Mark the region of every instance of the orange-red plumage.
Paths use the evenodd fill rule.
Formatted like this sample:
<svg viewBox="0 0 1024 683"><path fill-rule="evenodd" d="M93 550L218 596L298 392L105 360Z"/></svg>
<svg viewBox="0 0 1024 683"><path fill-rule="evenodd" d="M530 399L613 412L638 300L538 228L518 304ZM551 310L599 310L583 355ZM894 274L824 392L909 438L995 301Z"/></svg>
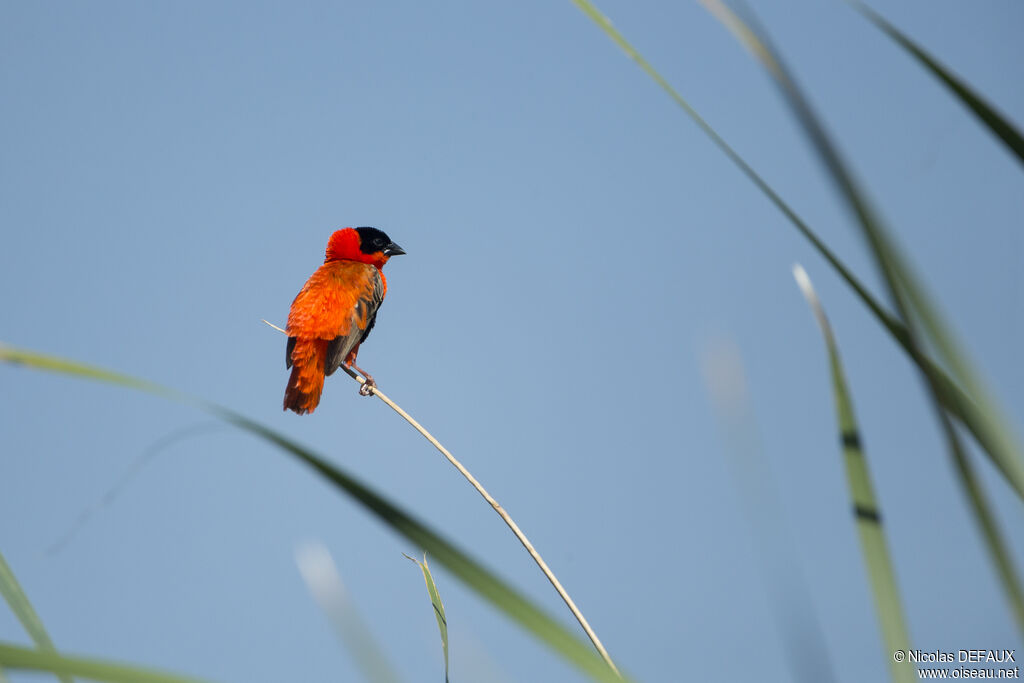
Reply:
<svg viewBox="0 0 1024 683"><path fill-rule="evenodd" d="M388 289L381 269L391 256L406 253L382 232L373 228L345 228L332 234L327 246L324 262L307 281L293 302L289 313L286 331L289 337L286 351L288 367L292 368L284 399L284 408L300 414L313 412L319 402L325 376L330 375L342 364L359 369L355 362L359 347L374 325L377 311ZM373 379L363 371L368 384L372 385Z"/></svg>

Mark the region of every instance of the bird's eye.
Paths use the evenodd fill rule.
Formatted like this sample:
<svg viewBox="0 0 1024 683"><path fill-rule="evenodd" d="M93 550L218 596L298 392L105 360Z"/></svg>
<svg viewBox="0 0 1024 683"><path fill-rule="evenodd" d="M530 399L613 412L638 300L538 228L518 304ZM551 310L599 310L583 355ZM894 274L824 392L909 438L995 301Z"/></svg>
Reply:
<svg viewBox="0 0 1024 683"><path fill-rule="evenodd" d="M376 246L383 248L386 244L384 239L382 238L376 238L374 242Z"/></svg>

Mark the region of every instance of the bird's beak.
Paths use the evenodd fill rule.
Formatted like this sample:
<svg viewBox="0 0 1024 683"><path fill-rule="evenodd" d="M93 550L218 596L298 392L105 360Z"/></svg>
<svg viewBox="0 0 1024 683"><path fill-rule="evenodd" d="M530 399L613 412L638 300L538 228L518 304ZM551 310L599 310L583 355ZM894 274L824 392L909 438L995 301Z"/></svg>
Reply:
<svg viewBox="0 0 1024 683"><path fill-rule="evenodd" d="M387 256L402 255L407 253L398 245L392 242L384 249L383 253Z"/></svg>

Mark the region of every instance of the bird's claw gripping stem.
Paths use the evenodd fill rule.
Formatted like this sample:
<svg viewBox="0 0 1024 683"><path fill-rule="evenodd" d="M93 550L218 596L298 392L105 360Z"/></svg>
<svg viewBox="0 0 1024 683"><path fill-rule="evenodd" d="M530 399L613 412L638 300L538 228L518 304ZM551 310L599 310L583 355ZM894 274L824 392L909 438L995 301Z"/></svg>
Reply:
<svg viewBox="0 0 1024 683"><path fill-rule="evenodd" d="M362 396L370 396L372 393L372 389L376 387L376 382L370 374L361 368L353 361L348 363L348 366L358 372L365 378L359 389L359 394Z"/></svg>

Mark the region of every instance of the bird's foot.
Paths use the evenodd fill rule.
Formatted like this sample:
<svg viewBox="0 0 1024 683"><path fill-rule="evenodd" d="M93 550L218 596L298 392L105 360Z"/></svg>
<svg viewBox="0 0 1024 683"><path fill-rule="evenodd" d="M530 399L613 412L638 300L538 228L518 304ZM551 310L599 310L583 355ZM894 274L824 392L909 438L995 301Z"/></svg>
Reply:
<svg viewBox="0 0 1024 683"><path fill-rule="evenodd" d="M355 364L354 359L352 359L348 364L350 368L354 369L364 377L364 381L360 387L359 394L363 396L370 396L372 393L372 389L376 387L376 382L370 374Z"/></svg>

